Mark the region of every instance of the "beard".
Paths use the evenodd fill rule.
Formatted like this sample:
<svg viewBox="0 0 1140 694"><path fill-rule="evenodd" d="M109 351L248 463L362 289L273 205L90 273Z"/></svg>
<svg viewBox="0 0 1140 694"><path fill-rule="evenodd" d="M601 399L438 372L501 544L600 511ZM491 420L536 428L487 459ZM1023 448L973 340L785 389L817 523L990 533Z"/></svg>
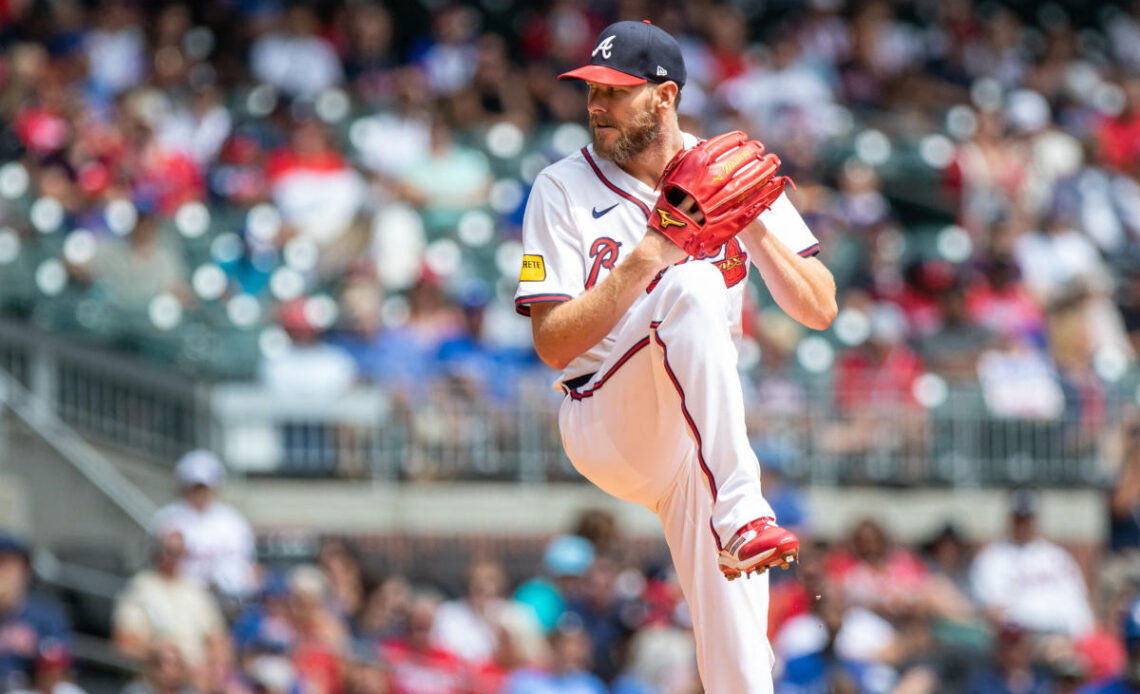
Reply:
<svg viewBox="0 0 1140 694"><path fill-rule="evenodd" d="M644 151L657 139L662 126L651 107L635 114L628 125L622 126L612 121L600 123L592 115L590 121L593 137L594 151L601 157L612 161L620 166L625 164ZM618 130L618 138L610 145L605 144L600 137L597 129L597 125L610 125Z"/></svg>

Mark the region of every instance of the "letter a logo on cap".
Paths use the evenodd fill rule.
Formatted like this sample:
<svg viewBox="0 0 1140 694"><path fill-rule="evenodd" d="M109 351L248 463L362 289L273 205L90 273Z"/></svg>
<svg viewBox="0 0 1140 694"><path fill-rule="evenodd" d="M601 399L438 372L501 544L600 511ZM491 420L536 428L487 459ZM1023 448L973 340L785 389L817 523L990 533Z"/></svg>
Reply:
<svg viewBox="0 0 1140 694"><path fill-rule="evenodd" d="M590 56L592 57L596 56L599 51L602 53L602 57L606 60L610 59L613 46L613 42L616 36L617 35L610 35L601 41L593 51Z"/></svg>

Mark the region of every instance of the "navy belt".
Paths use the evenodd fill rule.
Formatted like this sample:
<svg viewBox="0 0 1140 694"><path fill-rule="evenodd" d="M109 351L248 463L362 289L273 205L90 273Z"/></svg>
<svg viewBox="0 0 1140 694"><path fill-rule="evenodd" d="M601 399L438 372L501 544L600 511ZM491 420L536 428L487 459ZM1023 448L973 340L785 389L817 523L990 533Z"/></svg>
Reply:
<svg viewBox="0 0 1140 694"><path fill-rule="evenodd" d="M596 375L596 371L563 381L563 386L571 390L575 390L583 386L591 380Z"/></svg>

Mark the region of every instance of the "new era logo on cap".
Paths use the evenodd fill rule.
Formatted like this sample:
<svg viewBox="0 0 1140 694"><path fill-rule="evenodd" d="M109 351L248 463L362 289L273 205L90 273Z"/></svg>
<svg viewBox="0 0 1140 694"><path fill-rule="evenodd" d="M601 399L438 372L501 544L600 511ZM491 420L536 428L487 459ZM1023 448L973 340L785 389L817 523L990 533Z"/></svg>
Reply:
<svg viewBox="0 0 1140 694"><path fill-rule="evenodd" d="M669 80L676 82L679 87L684 85L686 72L679 44L670 34L649 22L621 21L607 27L600 35L588 65L560 75L560 79L574 78L614 86L634 86L650 82L660 83Z"/></svg>

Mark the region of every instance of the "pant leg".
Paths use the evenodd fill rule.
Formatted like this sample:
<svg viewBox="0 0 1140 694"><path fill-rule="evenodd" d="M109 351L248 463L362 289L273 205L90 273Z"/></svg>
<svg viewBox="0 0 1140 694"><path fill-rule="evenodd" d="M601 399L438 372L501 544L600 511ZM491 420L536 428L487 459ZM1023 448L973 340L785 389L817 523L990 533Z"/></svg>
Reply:
<svg viewBox="0 0 1140 694"><path fill-rule="evenodd" d="M737 367L738 354L731 335L732 306L720 272L709 263L689 263L669 270L655 291L662 293L657 302L653 338L661 366L656 375L677 392L681 417L693 440L704 484L712 497L712 523L720 543L726 543L741 526L761 516L774 516L772 508L762 497L760 467L747 436L743 392Z"/></svg>
<svg viewBox="0 0 1140 694"><path fill-rule="evenodd" d="M768 601L767 576L727 582L715 561L719 547L744 523L773 512L761 493L759 465L747 439L736 351L731 338L732 308L719 270L707 263L690 263L670 269L653 291L633 304L615 338L616 349L591 382L565 400L559 417L566 452L578 470L607 493L654 509L660 520L693 618L701 675L707 694L771 693L773 656L766 637Z"/></svg>
<svg viewBox="0 0 1140 694"><path fill-rule="evenodd" d="M772 670L775 657L767 638L767 624L769 597L767 573L731 582L727 581L712 558L716 553L715 541L707 526L712 503L697 477L700 473L693 467L692 479L679 479L674 493L660 503L658 513L693 621L699 671L706 694L771 694L773 687Z"/></svg>

